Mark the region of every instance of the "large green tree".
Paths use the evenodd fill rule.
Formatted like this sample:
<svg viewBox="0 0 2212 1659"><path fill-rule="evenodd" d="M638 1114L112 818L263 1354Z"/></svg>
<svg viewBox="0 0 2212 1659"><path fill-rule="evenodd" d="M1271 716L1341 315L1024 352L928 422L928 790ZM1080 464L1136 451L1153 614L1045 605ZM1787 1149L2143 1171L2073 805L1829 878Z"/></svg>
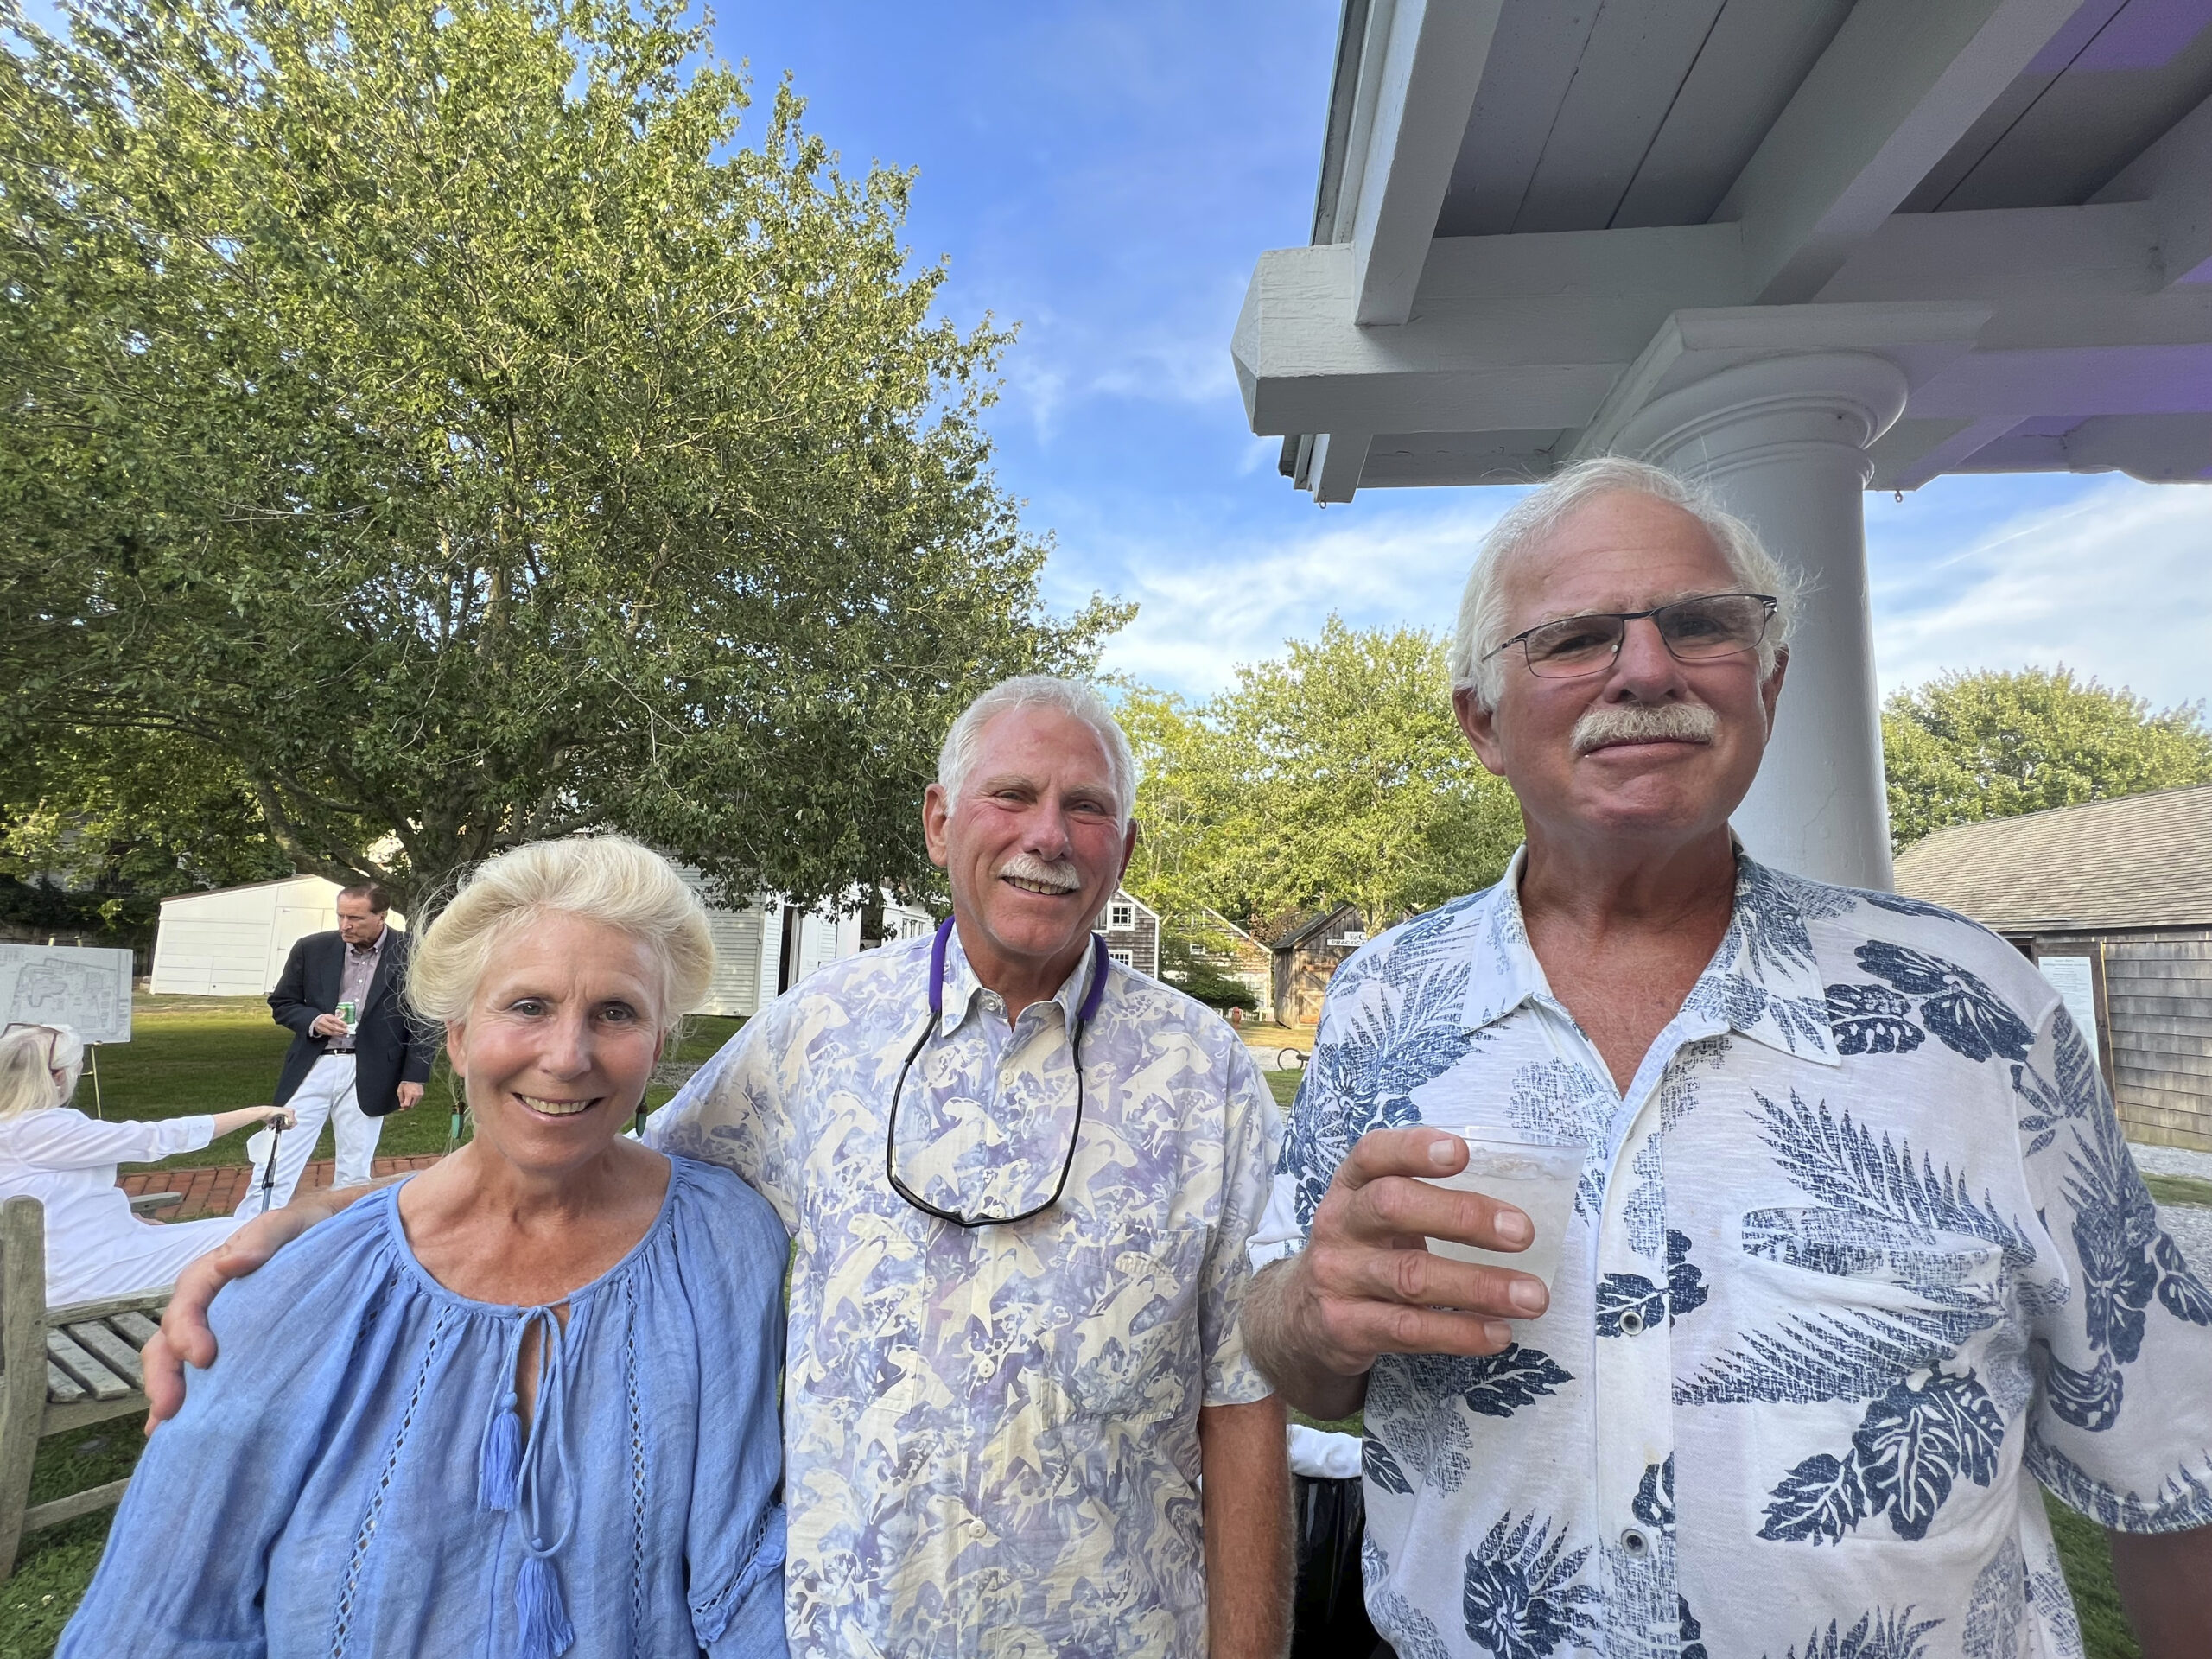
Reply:
<svg viewBox="0 0 2212 1659"><path fill-rule="evenodd" d="M908 175L842 176L785 91L747 149L736 144L746 92L669 0L66 0L60 37L0 3L0 742L70 731L144 731L177 739L237 771L268 834L299 869L389 882L416 908L467 864L527 838L611 825L654 840L740 892L760 885L804 898L925 875L913 814L939 734L963 699L1001 673L1086 665L1121 613L1103 603L1055 622L1036 594L1043 551L992 480L979 419L1005 336L987 326L964 334L932 315L943 267L912 270L899 240Z"/></svg>
<svg viewBox="0 0 2212 1659"><path fill-rule="evenodd" d="M117 899L137 901L131 908L148 914L157 899L185 891L270 880L291 873L290 861L266 831L243 772L226 757L174 735L94 729L48 733L38 745L14 747L0 764L0 874L23 879L42 878L115 910Z"/></svg>
<svg viewBox="0 0 2212 1659"><path fill-rule="evenodd" d="M1129 884L1171 914L1204 904L1235 918L1268 917L1287 910L1350 900L1374 927L1495 881L1521 836L1519 808L1506 785L1482 768L1451 715L1443 641L1421 629L1355 630L1332 615L1317 639L1289 642L1281 658L1238 667L1234 684L1203 704L1135 689L1123 697L1123 714L1147 772L1139 796L1141 836Z"/></svg>
<svg viewBox="0 0 2212 1659"><path fill-rule="evenodd" d="M2206 728L2202 702L2154 710L2147 700L2075 677L2063 667L1949 673L1891 696L1881 719L1892 840L1899 850L1942 827L2212 780L2212 731Z"/></svg>

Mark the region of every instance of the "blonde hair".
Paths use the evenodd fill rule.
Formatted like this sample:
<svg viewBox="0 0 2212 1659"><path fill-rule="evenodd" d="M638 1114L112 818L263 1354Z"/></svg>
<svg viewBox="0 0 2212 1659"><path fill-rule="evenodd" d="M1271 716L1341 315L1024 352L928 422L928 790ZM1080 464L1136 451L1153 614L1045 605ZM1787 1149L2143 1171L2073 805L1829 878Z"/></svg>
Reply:
<svg viewBox="0 0 2212 1659"><path fill-rule="evenodd" d="M25 1024L10 1026L0 1035L0 1120L65 1104L73 1091L73 1082L67 1090L58 1088L51 1077L54 1070L66 1071L81 1062L84 1046L74 1032L67 1027Z"/></svg>
<svg viewBox="0 0 2212 1659"><path fill-rule="evenodd" d="M1711 535L1740 590L1772 595L1777 601L1775 616L1758 647L1760 678L1767 679L1794 629L1802 584L1770 553L1751 525L1722 507L1707 488L1648 463L1620 455L1590 458L1565 468L1503 514L1481 545L1464 590L1447 663L1453 691L1471 691L1483 709L1495 709L1503 688L1507 660L1492 653L1507 627L1506 569L1522 552L1555 531L1569 515L1593 499L1610 493L1639 494L1672 505L1696 518Z"/></svg>
<svg viewBox="0 0 2212 1659"><path fill-rule="evenodd" d="M543 841L517 847L482 864L412 948L407 969L407 1001L417 1016L441 1023L465 1021L497 946L516 929L545 914L568 914L616 928L646 945L663 969L659 1028L668 1032L705 996L714 964L714 950L703 905L668 861L633 840L612 835Z"/></svg>

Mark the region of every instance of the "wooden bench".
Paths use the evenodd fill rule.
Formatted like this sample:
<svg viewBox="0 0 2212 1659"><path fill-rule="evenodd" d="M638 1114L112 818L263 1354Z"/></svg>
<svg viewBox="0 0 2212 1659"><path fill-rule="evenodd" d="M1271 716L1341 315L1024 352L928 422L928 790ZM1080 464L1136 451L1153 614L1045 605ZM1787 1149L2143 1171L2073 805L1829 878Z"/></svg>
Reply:
<svg viewBox="0 0 2212 1659"><path fill-rule="evenodd" d="M55 1308L46 1306L43 1208L36 1199L18 1195L0 1205L0 1582L12 1576L22 1535L116 1504L128 1484L127 1478L27 1508L36 1451L41 1439L111 1419L143 1415L148 1409L138 1353L156 1332L169 1288Z"/></svg>

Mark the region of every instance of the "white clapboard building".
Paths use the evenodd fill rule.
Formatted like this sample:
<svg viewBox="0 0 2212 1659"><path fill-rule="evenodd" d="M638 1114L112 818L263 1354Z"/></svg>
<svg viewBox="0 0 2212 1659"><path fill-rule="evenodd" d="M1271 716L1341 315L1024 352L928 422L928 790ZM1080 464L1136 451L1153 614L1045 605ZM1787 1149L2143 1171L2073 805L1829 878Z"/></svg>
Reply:
<svg viewBox="0 0 2212 1659"><path fill-rule="evenodd" d="M294 944L305 935L335 929L337 884L318 876L303 874L230 888L181 894L162 901L149 987L156 995L256 996L273 989ZM404 930L404 918L394 911L386 921Z"/></svg>
<svg viewBox="0 0 2212 1659"><path fill-rule="evenodd" d="M294 943L306 934L334 929L338 885L321 877L302 875L248 886L176 896L162 901L149 988L157 995L257 996L273 989ZM694 1012L728 1015L750 1014L806 974L861 949L861 915L798 911L771 897L735 911L707 901L717 961L707 1000ZM893 939L928 929L927 915L893 905L884 906L885 932ZM696 871L684 869L685 879L706 898L704 885ZM387 919L404 929L405 919L395 910Z"/></svg>

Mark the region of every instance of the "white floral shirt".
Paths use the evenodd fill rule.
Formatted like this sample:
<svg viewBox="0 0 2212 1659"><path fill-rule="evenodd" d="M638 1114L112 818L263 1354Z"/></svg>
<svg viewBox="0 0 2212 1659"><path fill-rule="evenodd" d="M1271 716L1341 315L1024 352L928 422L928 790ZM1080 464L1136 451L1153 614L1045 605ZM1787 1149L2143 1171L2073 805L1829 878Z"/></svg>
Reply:
<svg viewBox="0 0 2212 1659"><path fill-rule="evenodd" d="M927 1216L893 1192L885 1169L894 1080L928 1017L929 939L857 955L814 974L753 1020L652 1122L649 1137L668 1150L730 1166L770 1199L794 1237L785 1392L788 1628L799 1656L1199 1656L1206 1647L1197 1417L1200 1406L1255 1402L1271 1391L1246 1357L1236 1317L1252 1272L1246 1247L1263 1207L1279 1141L1279 1114L1246 1049L1218 1017L1172 988L1112 963L1099 1007L1081 1036L1081 1132L1064 1196L1031 1221L967 1229ZM897 1121L899 1178L932 1205L969 1215L1019 1213L1052 1193L1075 1128L1077 1083L1067 1040L1095 960L1009 1025L1001 1000L978 983L955 938L948 952L942 1014L906 1083Z"/></svg>
<svg viewBox="0 0 2212 1659"><path fill-rule="evenodd" d="M2089 1052L2051 988L2015 950L1968 921L1913 899L1813 884L1741 860L1732 923L1714 957L1622 1096L1594 1048L1550 991L1522 927L1517 857L1501 886L1407 923L1365 946L1335 976L1255 1258L1293 1253L1349 1145L1372 1127L1494 1123L1583 1146L1586 1160L1550 1309L1493 1358L1386 1357L1372 1372L1365 1404L1368 1607L1402 1659L1487 1655L1501 1659L2069 1659L2083 1649L2036 1482L2107 1526L2144 1531L2212 1526L2212 1295L2160 1229Z"/></svg>

